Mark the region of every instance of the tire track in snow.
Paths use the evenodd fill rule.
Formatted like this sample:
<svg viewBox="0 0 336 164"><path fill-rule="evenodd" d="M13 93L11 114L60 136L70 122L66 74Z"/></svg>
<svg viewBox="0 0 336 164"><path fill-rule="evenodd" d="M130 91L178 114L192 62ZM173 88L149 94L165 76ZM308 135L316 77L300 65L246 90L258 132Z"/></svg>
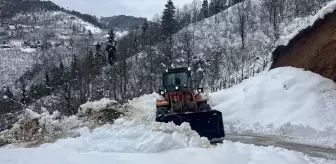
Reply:
<svg viewBox="0 0 336 164"><path fill-rule="evenodd" d="M270 146L279 147L303 153L313 157L323 158L331 160L336 160L336 148L332 148L322 147L316 145L312 145L300 143L292 142L285 138L278 136L265 135L255 134L238 134L230 133L232 134L227 134L225 141L226 140L228 140L234 142L239 142L247 144L251 144L259 146Z"/></svg>

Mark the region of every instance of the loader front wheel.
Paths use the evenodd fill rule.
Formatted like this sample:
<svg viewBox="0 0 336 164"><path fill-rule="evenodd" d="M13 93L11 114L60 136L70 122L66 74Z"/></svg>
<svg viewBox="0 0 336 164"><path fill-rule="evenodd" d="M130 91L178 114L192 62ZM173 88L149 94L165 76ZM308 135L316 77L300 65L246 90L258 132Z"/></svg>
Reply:
<svg viewBox="0 0 336 164"><path fill-rule="evenodd" d="M209 104L203 103L201 104L200 104L199 109L202 113L203 112L211 111L211 108Z"/></svg>
<svg viewBox="0 0 336 164"><path fill-rule="evenodd" d="M158 109L157 107L156 114L156 118L160 117L161 116L168 115L170 112L168 108L164 107L159 107Z"/></svg>

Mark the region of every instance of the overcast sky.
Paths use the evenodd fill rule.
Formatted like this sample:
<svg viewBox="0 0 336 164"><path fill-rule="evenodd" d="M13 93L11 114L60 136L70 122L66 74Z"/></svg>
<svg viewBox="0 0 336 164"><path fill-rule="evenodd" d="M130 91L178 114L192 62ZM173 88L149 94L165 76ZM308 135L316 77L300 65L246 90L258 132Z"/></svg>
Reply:
<svg viewBox="0 0 336 164"><path fill-rule="evenodd" d="M71 10L76 10L81 12L90 14L94 15L98 17L105 16L122 15L120 14L126 15L130 15L140 17L146 17L151 20L156 13L161 13L167 0L50 0L58 5ZM193 2L190 0L173 0L175 6L181 6L184 4Z"/></svg>

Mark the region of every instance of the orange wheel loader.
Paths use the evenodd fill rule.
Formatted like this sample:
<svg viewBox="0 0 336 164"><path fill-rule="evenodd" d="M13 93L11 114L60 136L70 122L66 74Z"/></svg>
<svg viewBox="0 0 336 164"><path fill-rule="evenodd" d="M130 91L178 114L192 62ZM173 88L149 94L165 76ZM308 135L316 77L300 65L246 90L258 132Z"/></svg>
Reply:
<svg viewBox="0 0 336 164"><path fill-rule="evenodd" d="M189 123L192 129L198 133L201 137L205 137L209 139L211 143L223 142L225 135L222 117L222 113L216 110L212 110L206 99L200 95L204 92L203 88L193 88L191 73L191 68L175 68L173 69L169 69L164 72L162 80L163 89L158 92L163 98L162 100L158 100L156 104L157 109L156 112L156 121L159 122L166 122L164 123L172 122L176 124L176 125L180 125L185 122Z"/></svg>

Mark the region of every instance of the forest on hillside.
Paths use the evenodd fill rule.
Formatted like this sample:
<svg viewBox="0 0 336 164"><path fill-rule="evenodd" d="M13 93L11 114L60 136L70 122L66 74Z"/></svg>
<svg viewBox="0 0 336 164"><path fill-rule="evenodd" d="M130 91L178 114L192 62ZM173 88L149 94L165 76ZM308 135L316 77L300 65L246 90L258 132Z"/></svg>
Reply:
<svg viewBox="0 0 336 164"><path fill-rule="evenodd" d="M191 67L194 77L193 81L196 87L200 86L204 87L209 91L214 91L230 87L264 70L270 61L268 57L279 37L283 35L288 35L291 31L288 26L298 18L304 18L317 12L329 0L298 0L294 1L286 0L213 0L196 1L181 8L176 8L172 1L168 0L165 6L165 10L150 20L145 20L141 27L129 31L125 37L117 38L115 29L109 29L107 39L97 39L93 37L91 41L84 39L77 42L72 41L65 53L71 58L67 61L59 59L53 67L42 67L43 64L33 66L24 76L20 77L17 84L18 92L13 92L10 87L5 87L0 94L0 103L7 108L6 112L16 109L29 108L39 111L46 109L51 112L57 110L66 115L76 114L79 106L88 101L96 100L106 97L114 99L120 102L124 102L140 95L156 92L161 88L161 74L166 68L184 66ZM76 47L79 51L72 51L72 47ZM86 34L86 39L93 35Z"/></svg>

